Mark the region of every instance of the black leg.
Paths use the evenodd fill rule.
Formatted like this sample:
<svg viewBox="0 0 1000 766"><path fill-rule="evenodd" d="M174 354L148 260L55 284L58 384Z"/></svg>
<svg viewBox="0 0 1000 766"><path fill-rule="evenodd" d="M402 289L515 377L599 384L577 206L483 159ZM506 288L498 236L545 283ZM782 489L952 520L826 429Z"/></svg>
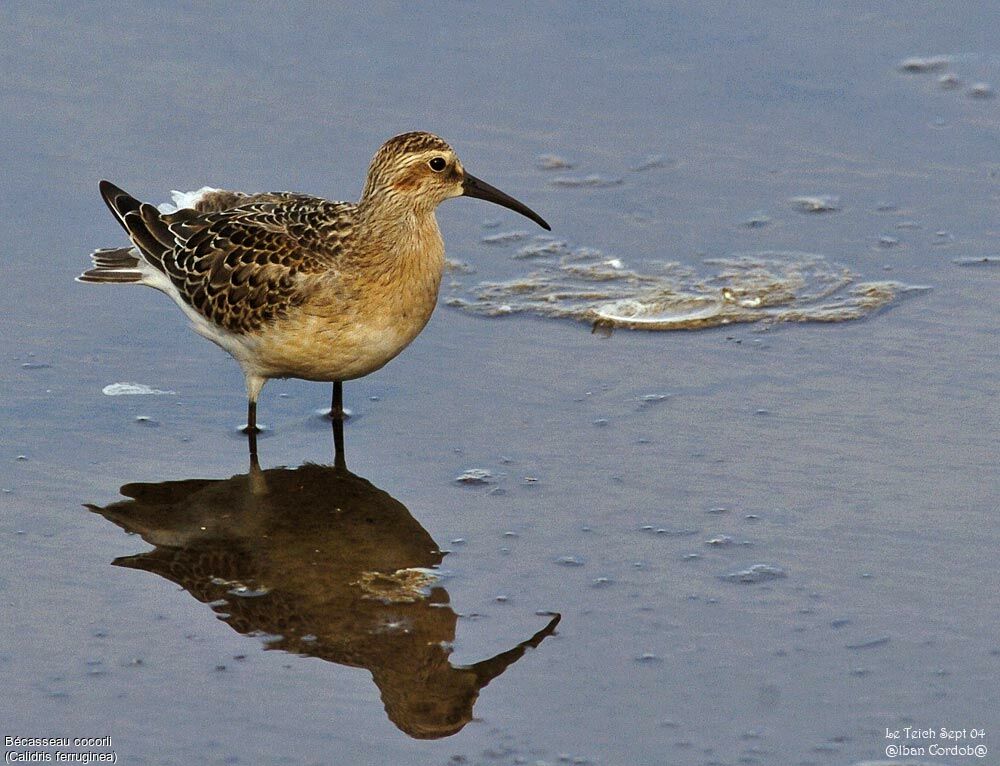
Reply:
<svg viewBox="0 0 1000 766"><path fill-rule="evenodd" d="M256 419L256 401L248 400L247 417L247 422L246 429L247 433L257 433L259 429L257 428Z"/></svg>
<svg viewBox="0 0 1000 766"><path fill-rule="evenodd" d="M344 446L344 425L342 419L333 419L332 424L335 450L334 463L335 468L342 470L346 470L346 462Z"/></svg>
<svg viewBox="0 0 1000 766"><path fill-rule="evenodd" d="M332 423L335 449L334 464L337 469L346 470L346 462L344 448L344 434L343 429L345 417L343 406L343 387L341 381L333 381L330 416Z"/></svg>
<svg viewBox="0 0 1000 766"><path fill-rule="evenodd" d="M343 405L343 387L341 381L334 381L332 389L331 409L330 414L331 419L342 421L345 419L345 415Z"/></svg>
<svg viewBox="0 0 1000 766"><path fill-rule="evenodd" d="M248 404L247 425L246 430L248 437L249 452L252 459L255 459L257 455L257 437L258 429L256 423L256 402L252 400L248 400Z"/></svg>

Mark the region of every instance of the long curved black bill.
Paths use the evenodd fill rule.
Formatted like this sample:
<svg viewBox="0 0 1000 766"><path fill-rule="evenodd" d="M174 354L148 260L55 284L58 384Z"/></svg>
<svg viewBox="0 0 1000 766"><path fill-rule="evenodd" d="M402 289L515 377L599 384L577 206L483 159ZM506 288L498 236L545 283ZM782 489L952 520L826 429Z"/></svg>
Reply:
<svg viewBox="0 0 1000 766"><path fill-rule="evenodd" d="M506 207L532 220L545 229L552 230L544 219L525 205L507 194L466 172L463 183L463 195L481 199Z"/></svg>

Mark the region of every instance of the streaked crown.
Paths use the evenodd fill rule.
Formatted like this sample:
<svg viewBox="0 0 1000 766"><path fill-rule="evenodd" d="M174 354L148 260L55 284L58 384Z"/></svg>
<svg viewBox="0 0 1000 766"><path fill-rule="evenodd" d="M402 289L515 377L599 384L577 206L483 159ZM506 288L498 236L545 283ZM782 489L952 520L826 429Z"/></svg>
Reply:
<svg viewBox="0 0 1000 766"><path fill-rule="evenodd" d="M431 133L422 131L414 131L401 134L387 140L378 151L373 159L373 164L385 159L402 155L436 150L448 152L452 151L450 145L440 137Z"/></svg>

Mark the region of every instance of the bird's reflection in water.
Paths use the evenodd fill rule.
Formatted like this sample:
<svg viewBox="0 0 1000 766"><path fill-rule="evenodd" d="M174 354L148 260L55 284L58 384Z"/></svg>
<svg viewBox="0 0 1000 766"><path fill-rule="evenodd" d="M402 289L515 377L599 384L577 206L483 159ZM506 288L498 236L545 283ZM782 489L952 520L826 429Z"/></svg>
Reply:
<svg viewBox="0 0 1000 766"><path fill-rule="evenodd" d="M194 480L124 485L120 492L130 499L92 510L156 547L151 551L114 560L114 565L150 571L178 584L210 607L237 632L261 636L267 647L369 670L380 691L386 712L395 725L414 738L439 738L457 733L472 717L473 706L481 689L553 632L560 618L556 614L542 630L510 650L472 665L454 666L448 661L458 622L445 589L437 584L434 570L445 555L404 505L366 480L345 469L340 436L335 467L309 464L294 468L260 469L254 455L249 473L222 480Z"/></svg>

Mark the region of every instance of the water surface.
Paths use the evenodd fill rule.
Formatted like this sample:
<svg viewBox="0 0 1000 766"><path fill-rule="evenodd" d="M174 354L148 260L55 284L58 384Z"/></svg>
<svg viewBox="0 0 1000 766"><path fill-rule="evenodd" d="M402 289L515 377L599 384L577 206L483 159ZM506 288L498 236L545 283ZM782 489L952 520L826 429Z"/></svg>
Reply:
<svg viewBox="0 0 1000 766"><path fill-rule="evenodd" d="M853 764L885 758L886 727L983 728L991 759L1000 746L994 679L1000 671L996 447L998 142L998 28L989 6L908 3L878 12L863 3L710 7L697 2L583 9L542 4L494 9L459 3L351 8L82 5L60 9L10 2L1 10L5 162L0 203L2 357L0 431L0 579L5 736L110 736L121 763L592 764ZM494 286L529 285L518 299L557 308L495 317L442 304L420 339L381 372L346 386L348 467L376 520L400 519L399 537L364 538L346 555L318 500L282 506L296 491L256 494L238 426L244 413L242 376L231 359L187 330L176 306L154 291L73 284L92 247L121 244L121 233L97 196L102 177L153 203L202 185L356 198L371 154L390 134L429 129L449 139L470 171L521 199L545 217L566 249L518 258L535 240L486 241L522 229L514 215L473 200L447 201L438 212L450 258L468 265L447 275L443 294L475 303ZM750 322L706 322L687 332L591 332L592 316L567 317L533 285L565 289L565 268L581 257L614 278L584 281L623 314L622 272L730 310L766 312ZM330 398L326 385L276 380L261 397L261 473L315 492L333 459L328 424L315 414ZM383 609L408 611L422 644L383 664L371 620L395 623ZM430 688L459 690L456 722L438 738L416 738L400 721L426 720ZM888 299L836 321L775 321L770 312L855 307L862 284ZM421 652L434 672L416 681L399 666ZM343 562L346 569L314 579L308 562ZM990 759L924 756L917 760L951 766ZM110 512L139 504L153 517ZM364 551L394 559L371 567Z"/></svg>

